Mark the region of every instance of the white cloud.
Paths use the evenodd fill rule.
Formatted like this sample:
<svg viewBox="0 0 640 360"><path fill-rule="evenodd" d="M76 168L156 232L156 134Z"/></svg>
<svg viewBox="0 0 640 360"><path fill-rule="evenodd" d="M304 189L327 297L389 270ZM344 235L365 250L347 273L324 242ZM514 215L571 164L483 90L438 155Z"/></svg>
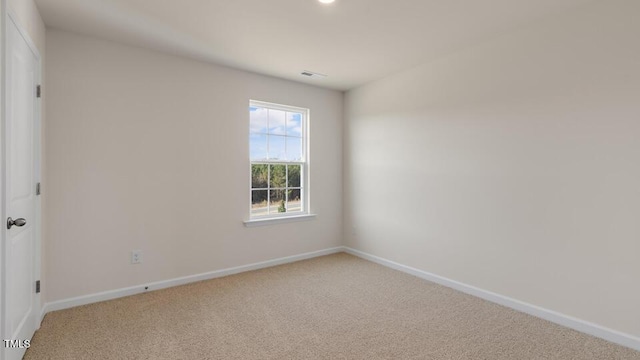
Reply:
<svg viewBox="0 0 640 360"><path fill-rule="evenodd" d="M254 108L250 108L250 132L255 133L267 133L267 125L268 113L267 109L262 108L258 108L252 107Z"/></svg>

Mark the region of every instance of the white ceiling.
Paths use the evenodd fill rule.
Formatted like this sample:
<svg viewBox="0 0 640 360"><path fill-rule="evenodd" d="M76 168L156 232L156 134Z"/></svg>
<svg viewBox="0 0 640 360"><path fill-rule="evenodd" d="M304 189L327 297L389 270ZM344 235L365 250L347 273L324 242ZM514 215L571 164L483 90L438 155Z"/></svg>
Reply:
<svg viewBox="0 0 640 360"><path fill-rule="evenodd" d="M315 0L35 0L47 26L90 35L119 42L153 49L255 72L336 89L345 90L431 60L456 50L551 15L568 10L592 0L339 0L333 4L324 5ZM309 79L299 75L304 70L327 74L327 79Z"/></svg>

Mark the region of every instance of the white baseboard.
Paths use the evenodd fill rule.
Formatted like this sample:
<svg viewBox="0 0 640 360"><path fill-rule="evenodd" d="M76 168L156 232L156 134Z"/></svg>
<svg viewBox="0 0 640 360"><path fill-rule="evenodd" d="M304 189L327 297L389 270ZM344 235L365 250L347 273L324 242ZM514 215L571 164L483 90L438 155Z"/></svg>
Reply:
<svg viewBox="0 0 640 360"><path fill-rule="evenodd" d="M579 319L554 311L546 309L498 294L427 272L407 266L345 246L344 251L355 256L374 262L387 267L407 273L432 282L496 303L560 325L566 327L624 346L640 351L640 338L611 329L586 321Z"/></svg>
<svg viewBox="0 0 640 360"><path fill-rule="evenodd" d="M332 248L285 257L265 261L246 265L193 275L149 283L92 294L45 303L41 311L40 322L48 312L66 309L79 306L109 300L137 294L176 286L206 280L222 277L235 274L279 265L336 253L343 252L344 248L340 246Z"/></svg>

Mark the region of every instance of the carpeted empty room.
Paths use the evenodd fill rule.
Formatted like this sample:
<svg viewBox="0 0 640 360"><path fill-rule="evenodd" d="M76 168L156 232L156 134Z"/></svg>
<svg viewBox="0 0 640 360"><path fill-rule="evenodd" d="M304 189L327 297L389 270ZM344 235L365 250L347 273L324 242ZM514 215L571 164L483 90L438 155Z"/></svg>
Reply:
<svg viewBox="0 0 640 360"><path fill-rule="evenodd" d="M189 359L510 359L640 359L640 4L635 0L0 0L0 281L0 360Z"/></svg>
<svg viewBox="0 0 640 360"><path fill-rule="evenodd" d="M554 324L344 253L340 253L298 262L50 313L46 317L24 359L394 359L640 359L640 353Z"/></svg>

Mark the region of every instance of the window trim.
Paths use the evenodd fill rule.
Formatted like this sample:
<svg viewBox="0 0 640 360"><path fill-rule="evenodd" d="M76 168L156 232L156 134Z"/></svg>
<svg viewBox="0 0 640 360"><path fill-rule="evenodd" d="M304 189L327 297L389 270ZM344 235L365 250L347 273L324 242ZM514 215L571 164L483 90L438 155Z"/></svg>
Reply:
<svg viewBox="0 0 640 360"><path fill-rule="evenodd" d="M305 214L295 213L299 215L293 215L277 217L270 218L272 217L253 219L243 221L245 227L253 227L271 225L285 223L306 221L315 219L317 215L309 213Z"/></svg>
<svg viewBox="0 0 640 360"><path fill-rule="evenodd" d="M316 216L310 212L310 182L309 149L309 134L310 110L311 109L250 99L249 103L249 107L256 107L298 113L302 114L303 118L301 122L301 133L302 161L287 161L266 159L253 161L251 159L251 140L248 144L249 150L249 189L248 193L249 211L249 219L244 222L245 226L255 226L292 221L298 221L311 219ZM252 206L252 190L253 192L251 177L253 164L286 165L301 165L300 185L301 193L301 211L261 215L255 216L251 214ZM253 134L249 130L248 135ZM281 136L288 137L285 135L276 135Z"/></svg>

